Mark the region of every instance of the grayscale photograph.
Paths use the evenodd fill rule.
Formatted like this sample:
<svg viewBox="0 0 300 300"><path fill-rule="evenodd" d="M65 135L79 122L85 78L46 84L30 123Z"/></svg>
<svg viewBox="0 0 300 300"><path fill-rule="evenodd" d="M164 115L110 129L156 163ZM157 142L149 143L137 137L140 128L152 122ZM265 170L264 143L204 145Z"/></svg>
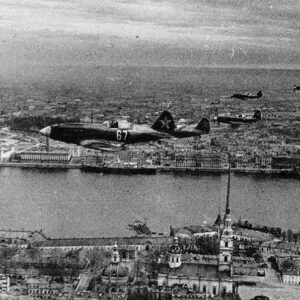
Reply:
<svg viewBox="0 0 300 300"><path fill-rule="evenodd" d="M214 300L300 300L300 11L300 0L0 0L0 300Z"/></svg>

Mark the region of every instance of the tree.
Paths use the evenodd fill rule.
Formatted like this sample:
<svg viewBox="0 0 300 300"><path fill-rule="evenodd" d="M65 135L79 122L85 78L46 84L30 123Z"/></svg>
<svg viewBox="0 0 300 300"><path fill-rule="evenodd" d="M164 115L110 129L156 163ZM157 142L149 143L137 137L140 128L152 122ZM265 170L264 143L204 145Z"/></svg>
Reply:
<svg viewBox="0 0 300 300"><path fill-rule="evenodd" d="M290 229L288 229L287 234L287 238L288 242L292 242L293 240L293 231Z"/></svg>
<svg viewBox="0 0 300 300"><path fill-rule="evenodd" d="M11 259L17 252L17 248L14 248L4 247L0 249L0 259Z"/></svg>
<svg viewBox="0 0 300 300"><path fill-rule="evenodd" d="M149 295L148 288L146 287L144 287L142 291L142 296L143 300L148 300L149 299Z"/></svg>
<svg viewBox="0 0 300 300"><path fill-rule="evenodd" d="M281 233L282 238L285 243L286 239L286 232L285 231Z"/></svg>
<svg viewBox="0 0 300 300"><path fill-rule="evenodd" d="M165 300L172 300L172 296L171 293L167 292L165 294Z"/></svg>
<svg viewBox="0 0 300 300"><path fill-rule="evenodd" d="M102 270L103 267L108 265L110 263L111 259L111 252L106 250L100 249L95 249L91 250L88 250L82 254L80 258L82 262L83 261L85 265L90 262L90 266L95 270L99 270L98 271Z"/></svg>
<svg viewBox="0 0 300 300"><path fill-rule="evenodd" d="M127 291L127 300L133 300L133 294L131 289L129 288Z"/></svg>
<svg viewBox="0 0 300 300"><path fill-rule="evenodd" d="M148 252L147 252L143 258L144 266L146 273L151 276L155 276L158 270L157 256L154 252L150 251Z"/></svg>
<svg viewBox="0 0 300 300"><path fill-rule="evenodd" d="M219 241L217 237L215 236L211 237L200 237L196 239L196 243L197 247L199 250L199 254L210 255L214 255L218 254L219 250Z"/></svg>
<svg viewBox="0 0 300 300"><path fill-rule="evenodd" d="M293 242L296 243L298 242L299 238L299 233L295 232L293 234Z"/></svg>
<svg viewBox="0 0 300 300"><path fill-rule="evenodd" d="M292 260L288 258L289 259L286 259L282 262L281 267L283 271L287 271L292 269L296 267L295 262Z"/></svg>

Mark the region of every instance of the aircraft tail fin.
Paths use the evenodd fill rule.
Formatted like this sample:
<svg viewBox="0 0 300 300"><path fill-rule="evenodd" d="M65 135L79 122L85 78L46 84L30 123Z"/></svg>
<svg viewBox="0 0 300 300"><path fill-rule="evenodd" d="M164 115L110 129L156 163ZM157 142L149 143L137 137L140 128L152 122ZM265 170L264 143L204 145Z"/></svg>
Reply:
<svg viewBox="0 0 300 300"><path fill-rule="evenodd" d="M261 98L263 95L262 91L259 91L257 94L257 98Z"/></svg>
<svg viewBox="0 0 300 300"><path fill-rule="evenodd" d="M163 111L161 114L151 127L153 129L162 132L170 133L174 131L175 127L175 124L172 116L170 112L168 111Z"/></svg>
<svg viewBox="0 0 300 300"><path fill-rule="evenodd" d="M202 118L202 119L198 124L195 129L198 130L199 130L204 133L207 134L210 132L210 124L208 119L206 118Z"/></svg>
<svg viewBox="0 0 300 300"><path fill-rule="evenodd" d="M258 110L257 109L254 113L254 116L252 116L258 120L261 120L262 116L261 118L261 112Z"/></svg>

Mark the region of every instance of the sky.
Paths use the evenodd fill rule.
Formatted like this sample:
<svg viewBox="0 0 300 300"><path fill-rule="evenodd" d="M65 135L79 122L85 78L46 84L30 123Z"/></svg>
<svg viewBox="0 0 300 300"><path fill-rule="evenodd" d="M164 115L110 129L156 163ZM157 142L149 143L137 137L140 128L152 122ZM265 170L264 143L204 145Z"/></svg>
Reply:
<svg viewBox="0 0 300 300"><path fill-rule="evenodd" d="M79 66L174 66L189 67L212 66L233 66L271 68L286 68L299 69L300 47L300 0L168 0L164 1L136 0L110 0L0 0L0 51L1 75L11 72L26 72L26 67L41 66L49 70L56 67Z"/></svg>

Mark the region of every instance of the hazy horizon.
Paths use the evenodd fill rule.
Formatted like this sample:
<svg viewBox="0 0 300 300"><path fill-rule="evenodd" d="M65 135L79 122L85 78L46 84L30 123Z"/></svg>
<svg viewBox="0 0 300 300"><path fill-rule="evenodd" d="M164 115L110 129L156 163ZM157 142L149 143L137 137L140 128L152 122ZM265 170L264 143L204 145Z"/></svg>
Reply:
<svg viewBox="0 0 300 300"><path fill-rule="evenodd" d="M93 69L101 66L198 67L224 67L300 69L299 59L300 55L300 38L298 22L300 11L300 2L295 0L279 1L275 0L261 1L242 0L238 2L231 0L208 1L189 0L143 1L115 0L107 1L85 0L57 0L3 0L0 4L0 45L1 79L9 79L24 78L31 76L43 78L43 73L54 74L58 71L62 74L71 67Z"/></svg>

